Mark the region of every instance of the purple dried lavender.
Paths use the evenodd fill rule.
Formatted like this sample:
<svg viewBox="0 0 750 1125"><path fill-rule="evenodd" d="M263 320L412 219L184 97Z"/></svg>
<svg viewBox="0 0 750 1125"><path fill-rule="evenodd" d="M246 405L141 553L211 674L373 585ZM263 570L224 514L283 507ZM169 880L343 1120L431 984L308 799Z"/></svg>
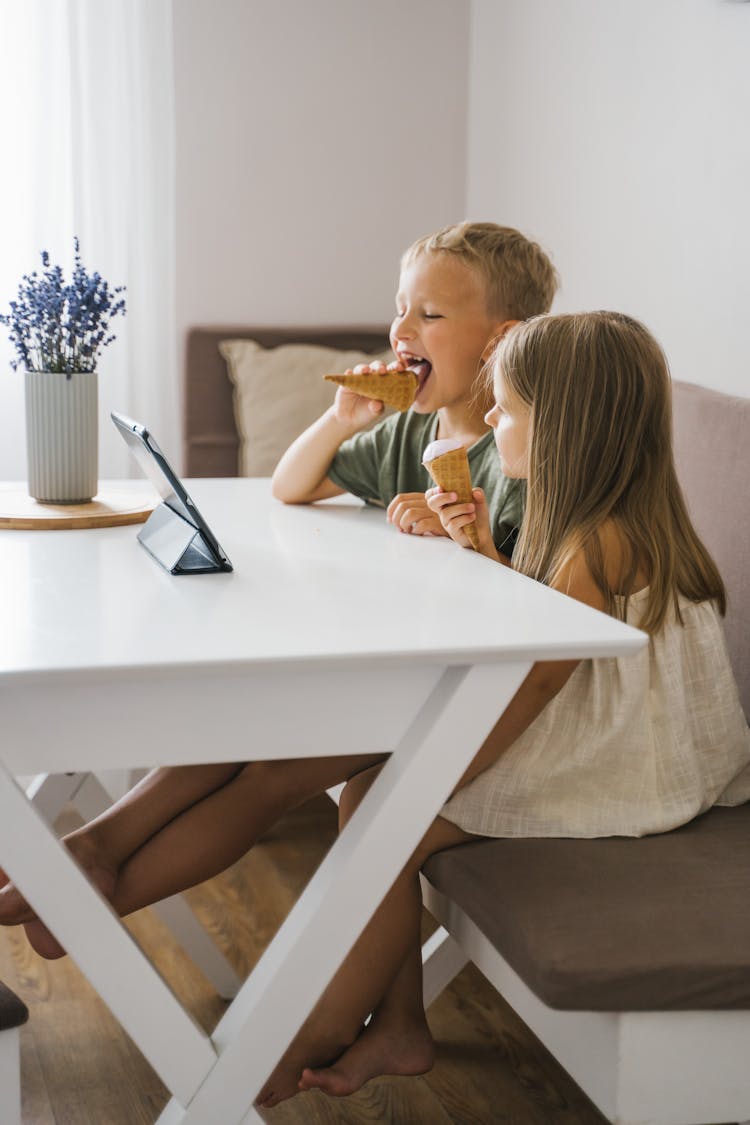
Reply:
<svg viewBox="0 0 750 1125"><path fill-rule="evenodd" d="M94 370L101 350L115 339L114 334L108 334L110 323L115 316L126 313L123 285L111 289L98 272L88 275L81 261L79 239L75 238L74 270L70 284L66 284L61 267L51 265L48 251L41 251L43 271L22 276L16 300L9 303L10 313L0 316L0 323L9 329L9 336L18 358L12 362L12 368L65 373L68 377L74 372L89 372Z"/></svg>

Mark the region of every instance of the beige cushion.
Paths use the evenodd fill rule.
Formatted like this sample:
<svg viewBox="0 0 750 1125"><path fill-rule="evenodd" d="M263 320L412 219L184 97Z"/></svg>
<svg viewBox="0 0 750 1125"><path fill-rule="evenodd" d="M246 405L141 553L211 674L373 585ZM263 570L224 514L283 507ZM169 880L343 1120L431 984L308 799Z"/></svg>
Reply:
<svg viewBox="0 0 750 1125"><path fill-rule="evenodd" d="M241 476L270 476L281 456L295 438L330 406L335 396L336 385L323 380L323 374L341 372L360 363L382 360L389 362L394 358L390 351L369 355L359 351L346 351L314 345L292 344L266 349L253 340L230 340L220 342L219 349L226 362L230 379L233 385L235 419L240 439L239 467Z"/></svg>
<svg viewBox="0 0 750 1125"><path fill-rule="evenodd" d="M725 630L732 665L746 717L750 720L750 610L750 487L750 399L726 394L699 386L675 381L673 386L674 443L677 471L695 527L719 568L727 588L728 603Z"/></svg>

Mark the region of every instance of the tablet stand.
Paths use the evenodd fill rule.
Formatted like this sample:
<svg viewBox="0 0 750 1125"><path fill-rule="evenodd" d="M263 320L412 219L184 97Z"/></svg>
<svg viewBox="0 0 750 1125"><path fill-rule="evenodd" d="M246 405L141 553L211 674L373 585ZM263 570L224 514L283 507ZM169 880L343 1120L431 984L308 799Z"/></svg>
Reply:
<svg viewBox="0 0 750 1125"><path fill-rule="evenodd" d="M152 512L137 537L144 548L170 573L177 574L225 571L232 569L216 556L200 531L162 501Z"/></svg>

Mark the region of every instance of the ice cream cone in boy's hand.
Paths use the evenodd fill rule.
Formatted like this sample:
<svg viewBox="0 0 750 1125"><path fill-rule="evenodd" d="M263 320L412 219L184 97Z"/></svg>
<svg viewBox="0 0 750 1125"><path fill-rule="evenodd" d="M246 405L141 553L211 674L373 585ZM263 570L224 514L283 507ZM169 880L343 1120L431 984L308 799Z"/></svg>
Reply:
<svg viewBox="0 0 750 1125"><path fill-rule="evenodd" d="M374 372L335 374L327 374L323 377L363 396L378 400L400 411L406 411L414 402L418 387L417 375L412 370L389 370L382 373Z"/></svg>
<svg viewBox="0 0 750 1125"><path fill-rule="evenodd" d="M436 484L446 492L456 492L458 503L473 503L471 479L466 449L458 440L445 438L431 442L424 451L423 462ZM479 551L479 540L476 522L472 521L463 528L473 549Z"/></svg>

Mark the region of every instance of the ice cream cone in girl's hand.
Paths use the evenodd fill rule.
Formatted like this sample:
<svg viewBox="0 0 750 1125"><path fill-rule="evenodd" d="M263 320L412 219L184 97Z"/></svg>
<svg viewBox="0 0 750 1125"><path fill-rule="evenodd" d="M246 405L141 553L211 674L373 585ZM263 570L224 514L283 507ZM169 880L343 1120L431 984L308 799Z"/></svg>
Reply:
<svg viewBox="0 0 750 1125"><path fill-rule="evenodd" d="M431 442L424 451L423 462L436 484L446 492L456 492L458 503L473 503L471 479L466 449L458 440L446 438ZM479 551L479 542L476 522L472 521L463 528L473 549Z"/></svg>
<svg viewBox="0 0 750 1125"><path fill-rule="evenodd" d="M382 373L372 372L323 375L325 379L336 383L360 395L380 401L400 411L406 411L414 402L418 387L418 376L411 370L389 370Z"/></svg>

